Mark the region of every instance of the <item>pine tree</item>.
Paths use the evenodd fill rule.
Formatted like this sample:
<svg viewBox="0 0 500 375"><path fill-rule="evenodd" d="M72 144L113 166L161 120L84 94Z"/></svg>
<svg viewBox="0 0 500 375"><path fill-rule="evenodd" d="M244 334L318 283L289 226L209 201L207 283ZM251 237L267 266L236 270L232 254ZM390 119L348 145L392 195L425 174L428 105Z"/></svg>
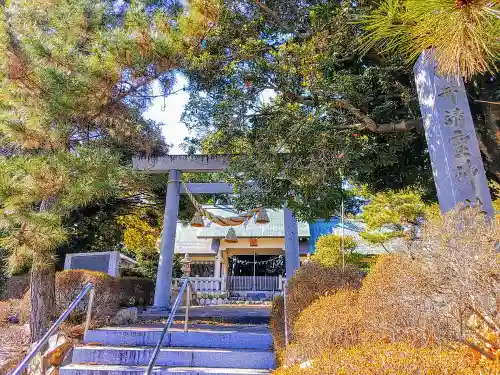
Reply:
<svg viewBox="0 0 500 375"><path fill-rule="evenodd" d="M174 80L174 72L180 65L186 54L196 54L203 36L210 31L208 17L199 10L203 3L191 2L189 13L180 13L175 4L167 7L160 1L139 1L126 2L82 0L57 0L42 2L20 0L1 2L0 41L0 134L3 152L0 161L0 229L8 234L1 239L0 246L10 253L9 263L13 268L17 262L31 259L31 338L35 342L45 333L54 314L54 250L68 239L68 229L64 223L69 214L78 208L98 199L105 199L133 189L123 150L128 149L131 153L154 154L162 151L163 143L157 131L141 118L141 112L151 102L153 82L159 82L164 94L169 94Z"/></svg>

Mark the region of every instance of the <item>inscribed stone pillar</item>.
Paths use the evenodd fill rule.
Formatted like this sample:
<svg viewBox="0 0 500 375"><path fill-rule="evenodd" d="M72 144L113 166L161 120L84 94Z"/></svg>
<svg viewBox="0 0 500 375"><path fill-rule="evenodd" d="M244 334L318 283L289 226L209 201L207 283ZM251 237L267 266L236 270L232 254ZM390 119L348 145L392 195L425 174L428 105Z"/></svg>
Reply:
<svg viewBox="0 0 500 375"><path fill-rule="evenodd" d="M480 204L489 215L493 216L492 202L469 105L467 99L463 81L461 77L443 77L436 72L436 63L432 56L431 50L423 52L414 67L415 79L420 105L440 207L443 213L455 208L459 202L469 202L473 205Z"/></svg>
<svg viewBox="0 0 500 375"><path fill-rule="evenodd" d="M173 259L179 206L180 190L180 183L181 173L177 170L171 170L169 174L169 179L166 196L166 205L164 215L164 220L161 238L160 258L158 268L155 293L154 304L154 308L165 309L169 308L170 304L172 277Z"/></svg>
<svg viewBox="0 0 500 375"><path fill-rule="evenodd" d="M299 247L298 226L297 221L295 216L293 212L285 206L284 209L284 218L285 240L285 258L286 278L289 280L295 271L300 265Z"/></svg>

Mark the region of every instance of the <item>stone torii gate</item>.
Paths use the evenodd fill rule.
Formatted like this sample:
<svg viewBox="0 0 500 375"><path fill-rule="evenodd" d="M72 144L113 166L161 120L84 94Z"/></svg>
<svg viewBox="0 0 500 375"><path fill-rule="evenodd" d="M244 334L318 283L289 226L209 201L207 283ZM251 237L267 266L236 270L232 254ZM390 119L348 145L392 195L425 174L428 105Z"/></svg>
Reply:
<svg viewBox="0 0 500 375"><path fill-rule="evenodd" d="M195 155L191 156L183 155L171 155L157 158L133 158L133 167L137 170L153 174L168 173L169 177L166 194L166 203L160 251L160 257L156 282L154 302L154 308L161 309L168 309L170 305L173 261L180 195L186 193L186 189L181 182L181 172L198 173L212 173L225 170L228 166L230 155ZM292 211L284 207L285 245L285 260L286 278L290 277L299 266L299 246L298 227L296 218ZM193 194L233 194L232 185L225 183L186 183L187 189Z"/></svg>

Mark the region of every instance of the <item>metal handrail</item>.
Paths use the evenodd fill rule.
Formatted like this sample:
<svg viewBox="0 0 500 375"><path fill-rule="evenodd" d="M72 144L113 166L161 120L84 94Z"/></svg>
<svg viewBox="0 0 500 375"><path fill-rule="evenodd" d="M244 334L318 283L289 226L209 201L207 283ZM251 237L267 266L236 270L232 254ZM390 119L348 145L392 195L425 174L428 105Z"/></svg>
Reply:
<svg viewBox="0 0 500 375"><path fill-rule="evenodd" d="M186 310L184 327L184 331L187 331L187 323L189 311L190 297L190 289L186 286L188 286L189 282L189 278L187 276L184 280L178 295L171 310L166 324L162 331L159 341L157 343L153 353L150 359L145 375L150 375L159 353L165 336L168 330L172 324L176 312L182 300L182 297L186 288L188 289L188 292L186 304Z"/></svg>
<svg viewBox="0 0 500 375"><path fill-rule="evenodd" d="M89 291L90 291L89 301L87 311L84 333L85 336L90 325L91 315L91 311L94 299L95 291L94 285L92 283L88 283L79 294L71 303L68 307L59 317L46 333L36 344L33 348L13 371L10 375L19 375L21 372L29 363L37 353L41 350L43 346L57 329L67 318L70 314L77 306Z"/></svg>

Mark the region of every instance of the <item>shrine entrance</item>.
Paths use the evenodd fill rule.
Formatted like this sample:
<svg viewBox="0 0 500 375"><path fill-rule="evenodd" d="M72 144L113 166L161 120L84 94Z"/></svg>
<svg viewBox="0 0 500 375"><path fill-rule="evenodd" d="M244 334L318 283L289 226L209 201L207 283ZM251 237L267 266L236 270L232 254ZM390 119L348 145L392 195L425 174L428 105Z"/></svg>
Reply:
<svg viewBox="0 0 500 375"><path fill-rule="evenodd" d="M225 155L170 155L165 157L155 158L133 158L134 169L152 174L168 173L169 177L166 194L166 203L163 227L161 238L160 257L158 268L154 301L154 308L167 310L170 306L173 260L176 238L180 194L186 194L192 199L195 194L233 194L233 189L231 185L226 183L190 183L181 181L182 172L195 173L206 173L223 171L227 168L229 161L229 156ZM231 290L242 289L248 290L277 291L283 288L283 272L289 278L300 265L298 224L295 215L288 208L283 207L284 246L278 248L264 249L272 253L255 254L255 263L259 255L259 260L251 270L255 274L228 277L227 288ZM249 261L242 257L250 254L232 254L230 249L225 249L222 255L220 241L212 241L212 250L217 254L214 269L214 275L210 283L220 285L215 289L224 290L226 286L226 280L220 275L221 269L220 264L223 257L236 255L231 262L235 264ZM265 264L277 261L281 262L280 270L274 270L273 274L258 276L256 272L265 273L271 269ZM248 273L251 272L242 268L241 272ZM221 221L232 220L227 218L220 218ZM204 225L202 219L198 225ZM242 248L233 250L241 252ZM281 252L284 247L284 254L275 252ZM234 228L232 232L235 238ZM251 254L250 260L254 258Z"/></svg>

